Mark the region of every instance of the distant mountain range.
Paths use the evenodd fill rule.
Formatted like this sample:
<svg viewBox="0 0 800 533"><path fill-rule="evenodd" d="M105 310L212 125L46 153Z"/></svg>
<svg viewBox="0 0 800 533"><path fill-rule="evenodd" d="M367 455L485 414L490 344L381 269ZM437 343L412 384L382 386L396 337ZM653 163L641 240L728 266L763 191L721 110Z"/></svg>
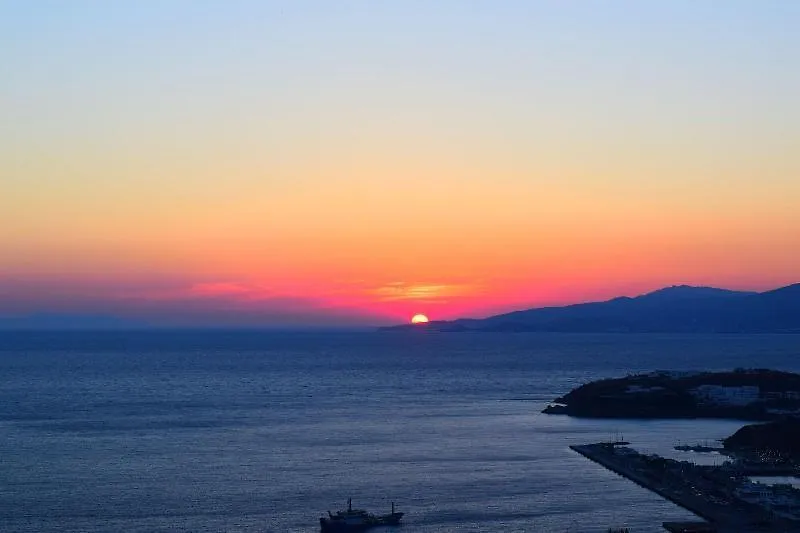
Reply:
<svg viewBox="0 0 800 533"><path fill-rule="evenodd" d="M426 324L400 325L382 329L395 331L424 329L445 332L476 331L487 332L635 332L706 333L800 333L800 282L789 286L761 293L728 290L709 287L673 286L635 297L619 297L607 301L578 304L559 307L545 307L512 312L481 319L461 319L450 321L433 321Z"/></svg>

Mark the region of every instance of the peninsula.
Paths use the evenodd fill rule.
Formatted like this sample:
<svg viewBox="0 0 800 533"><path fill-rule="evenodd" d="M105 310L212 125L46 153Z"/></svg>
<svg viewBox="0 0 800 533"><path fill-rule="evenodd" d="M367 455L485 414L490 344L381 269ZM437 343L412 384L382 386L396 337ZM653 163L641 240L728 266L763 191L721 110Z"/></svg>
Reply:
<svg viewBox="0 0 800 533"><path fill-rule="evenodd" d="M556 399L544 409L543 413L595 418L721 418L760 421L776 420L789 416L800 416L800 374L762 369L738 370L726 372L671 372L661 371L587 383Z"/></svg>

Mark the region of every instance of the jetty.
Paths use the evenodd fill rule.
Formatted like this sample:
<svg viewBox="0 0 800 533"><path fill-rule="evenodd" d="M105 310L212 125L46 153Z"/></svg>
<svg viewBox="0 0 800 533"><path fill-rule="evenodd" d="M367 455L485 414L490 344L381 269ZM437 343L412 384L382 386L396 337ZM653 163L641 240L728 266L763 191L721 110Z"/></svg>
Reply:
<svg viewBox="0 0 800 533"><path fill-rule="evenodd" d="M699 466L686 462L680 462L652 455L644 455L630 448L617 446L613 443L594 444L569 446L572 450L695 514L708 522L709 528L704 530L726 533L800 532L800 522L778 515L769 508L746 501L738 497L737 488L741 481L720 468Z"/></svg>

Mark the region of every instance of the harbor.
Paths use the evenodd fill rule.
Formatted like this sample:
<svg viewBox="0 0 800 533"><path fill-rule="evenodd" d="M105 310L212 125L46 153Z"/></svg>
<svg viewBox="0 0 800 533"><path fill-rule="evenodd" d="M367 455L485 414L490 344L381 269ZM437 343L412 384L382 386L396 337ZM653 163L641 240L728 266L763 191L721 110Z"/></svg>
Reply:
<svg viewBox="0 0 800 533"><path fill-rule="evenodd" d="M675 523L664 522L665 529L672 531L714 531L719 533L784 532L800 532L800 491L789 491L783 488L774 489L770 486L752 483L743 475L734 470L723 467L700 466L692 463L643 454L631 448L614 443L599 443L584 445L571 445L572 450L695 514L707 522L694 524L691 529L678 529Z"/></svg>

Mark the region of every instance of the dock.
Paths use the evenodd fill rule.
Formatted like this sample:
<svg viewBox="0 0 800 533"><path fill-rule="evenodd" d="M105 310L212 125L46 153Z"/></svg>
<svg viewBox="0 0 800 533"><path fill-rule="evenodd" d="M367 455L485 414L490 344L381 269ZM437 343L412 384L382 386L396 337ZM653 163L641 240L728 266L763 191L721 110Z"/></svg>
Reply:
<svg viewBox="0 0 800 533"><path fill-rule="evenodd" d="M594 444L569 446L572 450L672 502L702 518L719 533L782 532L800 532L800 522L777 517L767 509L735 498L730 484L724 482L724 475L715 475L711 469L641 454L629 448L620 447L607 443Z"/></svg>

